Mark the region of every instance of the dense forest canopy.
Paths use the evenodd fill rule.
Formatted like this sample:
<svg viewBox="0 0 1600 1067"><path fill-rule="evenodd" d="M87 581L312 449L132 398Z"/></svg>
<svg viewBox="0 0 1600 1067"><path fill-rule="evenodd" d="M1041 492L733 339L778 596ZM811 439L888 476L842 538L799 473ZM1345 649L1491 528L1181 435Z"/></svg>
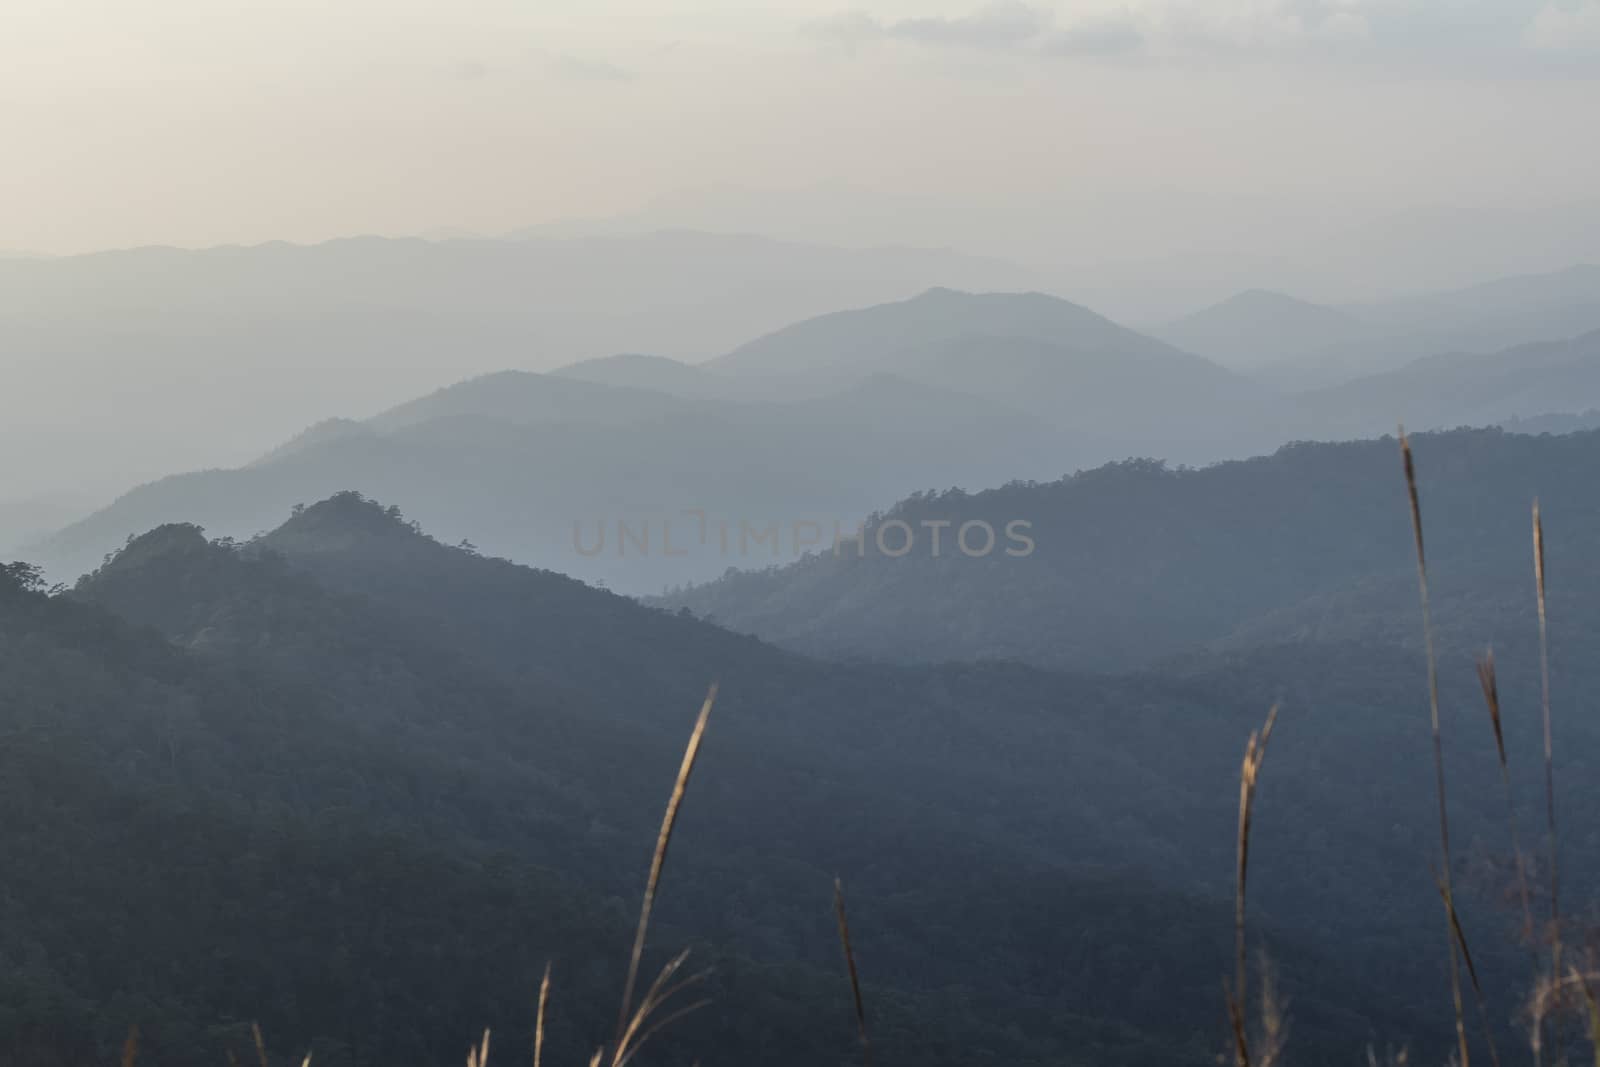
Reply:
<svg viewBox="0 0 1600 1067"><path fill-rule="evenodd" d="M977 1048L998 1062L1193 1063L1219 1046L1217 981L1228 955L1233 777L1241 739L1275 700L1286 710L1260 826L1258 888L1264 936L1292 1000L1301 1058L1344 1063L1368 1043L1441 1041L1438 946L1428 923L1426 734L1416 653L1359 635L1233 647L1122 676L1054 672L1005 663L936 666L819 663L696 619L431 539L394 509L347 492L297 511L277 529L250 542L209 541L197 526L167 525L135 539L71 591L45 591L35 568L11 565L0 601L0 709L8 734L6 787L27 819L7 821L7 853L28 875L11 890L0 945L31 1008L11 1014L4 1044L43 1064L108 1052L135 1021L165 1063L213 1062L251 1019L333 1064L451 1056L482 1024L526 1034L530 999L546 958L558 961L563 1048L602 1041L650 840L691 716L709 679L723 683L707 752L675 845L657 944L692 945L713 970L714 1007L671 1039L727 1058L799 1063L848 1055L853 1024L826 901L834 876L847 878L880 1047L925 1062L968 1062ZM1502 813L1487 788L1455 799L1477 873L1462 892L1480 928L1504 929ZM1445 686L1454 773L1491 783L1494 750L1468 674L1453 664ZM1586 723L1563 724L1563 803L1593 802L1583 768L1597 738ZM1508 996L1527 979L1516 954L1483 949L1484 979ZM1600 839L1570 827L1568 877L1579 884L1596 870ZM1507 724L1508 744L1530 761L1538 740L1526 714ZM1100 477L1181 485L1182 475L1134 466ZM1507 685L1529 680L1513 660Z"/></svg>

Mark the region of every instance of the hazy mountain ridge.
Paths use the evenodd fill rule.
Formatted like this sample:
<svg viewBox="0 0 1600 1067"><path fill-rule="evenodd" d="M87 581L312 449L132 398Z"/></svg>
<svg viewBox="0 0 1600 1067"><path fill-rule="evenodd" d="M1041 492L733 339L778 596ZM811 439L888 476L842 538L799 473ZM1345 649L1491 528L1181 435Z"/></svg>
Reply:
<svg viewBox="0 0 1600 1067"><path fill-rule="evenodd" d="M915 551L893 560L875 552L822 552L788 567L737 574L657 600L816 655L929 660L993 656L1082 669L1116 669L1196 649L1273 615L1376 579L1400 583L1409 572L1409 523L1400 492L1398 453L1393 438L1340 444L1296 444L1265 457L1194 470L1174 470L1153 462L1114 464L1049 484L1018 484L974 494L935 494L909 499L881 515L876 525L900 521L920 536ZM1461 431L1417 436L1430 548L1441 598L1510 570L1521 576L1527 561L1527 508L1536 494L1547 503L1552 558L1564 559L1574 582L1593 579L1584 547L1600 530L1586 473L1600 460L1600 433L1537 438L1494 431ZM1036 549L1022 558L993 553L969 559L951 542L962 523L980 520L996 530L1023 519ZM1526 604L1496 602L1475 607L1471 618L1486 629L1471 641L1506 640L1500 628L1526 618ZM934 557L928 522L948 522L942 553ZM1413 627L1407 611L1389 633Z"/></svg>
<svg viewBox="0 0 1600 1067"><path fill-rule="evenodd" d="M558 368L550 373L557 376L567 377L603 385L643 388L678 396L699 396L717 387L701 367L662 356L628 353L587 359Z"/></svg>
<svg viewBox="0 0 1600 1067"><path fill-rule="evenodd" d="M1342 435L1359 436L1380 431L1383 426L1403 421L1416 429L1441 429L1464 425L1495 425L1514 420L1590 409L1600 392L1600 329L1568 340L1543 341L1489 353L1458 353L1433 356L1408 363L1397 370L1306 393L1299 398L1307 413Z"/></svg>
<svg viewBox="0 0 1600 1067"><path fill-rule="evenodd" d="M1305 302L1283 293L1253 288L1173 322L1156 331L1157 335L1173 344L1239 370L1294 372L1296 364L1313 361L1331 348L1379 338L1379 330L1344 310Z"/></svg>
<svg viewBox="0 0 1600 1067"><path fill-rule="evenodd" d="M352 238L305 246L283 243L203 249L145 248L68 257L0 261L0 348L17 355L6 397L0 397L0 448L34 453L39 462L11 473L0 498L39 494L67 481L120 488L165 472L245 463L300 426L390 407L447 382L510 368L546 370L580 359L636 350L701 360L794 320L843 306L905 298L938 283L973 288L1016 288L1036 281L1030 270L952 252L906 249L858 250L680 231L605 238L512 241ZM15 397L71 397L70 417Z"/></svg>
<svg viewBox="0 0 1600 1067"><path fill-rule="evenodd" d="M720 553L686 561L593 559L575 551L575 524L645 523L660 526L693 511L744 526L814 524L826 532L852 527L877 501L931 484L988 484L1020 475L1038 477L1115 454L1143 433L1209 454L1231 446L1211 406L1199 420L1179 417L1205 391L1257 400L1255 388L1204 362L1122 329L1084 309L1042 295L967 294L938 289L911 300L805 323L691 372L714 384L693 396L528 372L502 372L460 382L356 424L327 423L231 478L220 471L183 475L141 488L29 553L63 572L85 569L129 533L165 522L196 522L217 534L249 537L287 508L355 484L386 497L411 499L418 518L450 537L472 537L490 551L647 591L687 576L708 577L744 559ZM805 344L809 357L835 361L803 386L764 373L754 353L820 332L823 348ZM916 351L881 352L878 345L911 322L924 345ZM1029 314L1015 329L1044 337L1040 342L974 332L1009 322L1018 308ZM1109 417L1135 399L1147 409L1139 418ZM847 358L824 346L837 343L855 355Z"/></svg>
<svg viewBox="0 0 1600 1067"><path fill-rule="evenodd" d="M236 477L219 471L179 476L141 487L100 512L25 551L65 577L82 572L129 534L166 522L196 522L218 534L249 537L289 507L357 484L385 498L408 499L420 520L450 539L472 538L488 551L643 593L798 554L809 543L826 543L883 503L934 486L982 487L1020 478L1041 480L1130 455L1158 455L1177 463L1201 463L1268 452L1289 439L1361 437L1386 431L1402 418L1416 429L1495 424L1600 404L1594 335L1489 354L1433 357L1388 374L1288 397L1065 301L1036 293L966 293L934 288L906 301L838 312L793 324L701 366L644 356L610 357L547 374L501 370L436 390L363 421L332 419L265 455ZM772 555L746 549L775 524L786 542ZM627 559L623 539L644 529L654 547ZM696 551L680 554L690 524Z"/></svg>
<svg viewBox="0 0 1600 1067"><path fill-rule="evenodd" d="M1547 273L1512 276L1454 290L1339 306L1316 305L1281 293L1252 289L1154 330L1156 335L1285 390L1330 387L1359 377L1390 372L1412 361L1449 352L1480 354L1578 336L1600 329L1600 266L1582 264Z"/></svg>

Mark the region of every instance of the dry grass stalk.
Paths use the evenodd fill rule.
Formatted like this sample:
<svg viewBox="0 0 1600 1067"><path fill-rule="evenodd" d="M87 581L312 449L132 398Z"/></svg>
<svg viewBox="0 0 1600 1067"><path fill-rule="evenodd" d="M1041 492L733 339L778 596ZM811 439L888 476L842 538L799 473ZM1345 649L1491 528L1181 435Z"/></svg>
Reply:
<svg viewBox="0 0 1600 1067"><path fill-rule="evenodd" d="M1591 976L1574 970L1570 976L1578 982L1584 999L1591 1049L1596 1063L1596 1067L1600 1067L1600 1001L1595 994Z"/></svg>
<svg viewBox="0 0 1600 1067"><path fill-rule="evenodd" d="M487 1028L482 1036L481 1049L470 1048L467 1060L467 1067L486 1067L488 1057L490 1037L490 1032Z"/></svg>
<svg viewBox="0 0 1600 1067"><path fill-rule="evenodd" d="M1444 904L1457 947L1468 974L1492 1064L1499 1067L1500 1062L1486 1000L1462 925L1452 897L1447 892L1442 882L1436 878L1436 884Z"/></svg>
<svg viewBox="0 0 1600 1067"><path fill-rule="evenodd" d="M718 685L713 683L709 690L690 738L659 832L646 887L624 987L618 1023L615 1055L621 1055L624 1034L628 1031L630 1017L633 1012L633 993L646 940L654 903L672 834L698 754L708 720L718 692Z"/></svg>
<svg viewBox="0 0 1600 1067"><path fill-rule="evenodd" d="M624 1067L661 1029L710 1004L710 1000L705 998L662 1015L661 1010L680 993L705 979L711 972L702 971L669 985L691 953L685 949L666 964L648 989L617 1039L609 1061L605 1059L606 1047L597 1048L591 1058L590 1067ZM542 1057L543 1033L543 1008L547 986L541 990L541 1012L536 1030L535 1051L536 1065Z"/></svg>
<svg viewBox="0 0 1600 1067"><path fill-rule="evenodd" d="M1461 1067L1470 1067L1470 1054L1466 1033L1455 918L1447 798L1440 719L1437 659L1432 622L1423 528L1413 455L1409 441L1402 426L1398 432L1413 531L1426 654L1429 699L1440 831L1442 872L1440 880L1442 892L1445 899L1452 999Z"/></svg>
<svg viewBox="0 0 1600 1067"><path fill-rule="evenodd" d="M1275 1067L1280 1062L1287 1038L1288 1027L1283 1002L1278 992L1276 971L1263 954L1260 964L1261 978L1261 1038L1256 1044L1256 1067Z"/></svg>
<svg viewBox="0 0 1600 1067"><path fill-rule="evenodd" d="M1594 984L1600 974L1569 968L1566 976L1556 977L1546 974L1537 981L1528 1009L1533 1021L1530 1036L1536 1059L1540 1056L1543 1037L1543 1022L1565 1008L1582 1008L1597 1066L1600 1067L1600 1003L1596 999ZM1557 1056L1557 1063L1567 1064L1565 1054Z"/></svg>
<svg viewBox="0 0 1600 1067"><path fill-rule="evenodd" d="M1522 904L1522 940L1533 955L1534 974L1539 972L1539 942L1534 936L1533 897L1528 889L1528 859L1522 848L1522 829L1518 827L1517 804L1510 780L1510 761L1506 754L1506 737L1499 699L1499 679L1494 670L1494 648L1486 648L1477 660L1478 683L1483 689L1483 702L1490 713L1490 725L1494 730L1494 752L1498 755L1502 786L1506 792L1506 823L1510 828L1510 847L1513 861L1517 866L1517 898ZM1544 1057L1544 1019L1534 1014L1529 1043L1533 1052L1534 1067L1538 1067ZM1483 994L1474 975L1474 989L1478 994L1478 1009L1483 1012ZM1466 939L1462 939L1462 953L1466 954ZM1472 958L1467 957L1467 968L1472 969ZM1452 919L1459 932L1459 921Z"/></svg>
<svg viewBox="0 0 1600 1067"><path fill-rule="evenodd" d="M545 1023L551 979L551 965L547 961L540 987L536 1018L534 1057L533 1063L535 1067L541 1067L543 1050L545 1039Z"/></svg>
<svg viewBox="0 0 1600 1067"><path fill-rule="evenodd" d="M866 1023L863 997L859 979L859 974L850 934L841 880L835 878L834 899L836 920L852 989L859 1042L861 1046L864 1065L871 1066L871 1052Z"/></svg>
<svg viewBox="0 0 1600 1067"><path fill-rule="evenodd" d="M1508 823L1512 840L1518 892L1523 916L1522 938L1526 941L1532 938L1534 931L1530 892L1528 887L1526 858L1521 844L1506 746L1504 741L1502 715L1493 650L1489 648L1476 662L1477 672L1491 721L1505 795Z"/></svg>
<svg viewBox="0 0 1600 1067"><path fill-rule="evenodd" d="M139 1042L139 1028L136 1023L130 1029L124 1043L121 1058L121 1067L134 1067L137 1057Z"/></svg>
<svg viewBox="0 0 1600 1067"><path fill-rule="evenodd" d="M1238 827L1234 925L1235 939L1235 972L1232 988L1225 990L1230 1025L1233 1035L1236 1067L1251 1067L1252 1060L1245 1016L1247 985L1246 903L1250 833L1253 822L1254 800L1259 774L1278 713L1278 705L1270 709L1263 728L1249 736L1241 767ZM1272 1044L1271 1032L1281 1029L1269 1018L1266 1028L1269 1032L1267 1047ZM1266 1056L1257 1067L1266 1067ZM1264 1016L1276 1014L1264 1010ZM1275 1059L1276 1051L1267 1053ZM1264 997L1269 995L1264 986Z"/></svg>
<svg viewBox="0 0 1600 1067"><path fill-rule="evenodd" d="M259 1024L252 1022L252 1036L260 1067L270 1067L262 1033Z"/></svg>
<svg viewBox="0 0 1600 1067"><path fill-rule="evenodd" d="M1551 944L1551 975L1553 980L1559 980L1562 964L1562 946L1560 924L1558 846L1553 767L1553 737L1551 721L1551 694L1547 613L1545 549L1540 503L1535 499L1532 508L1532 529L1540 655L1542 720L1543 732L1550 904L1549 933Z"/></svg>
<svg viewBox="0 0 1600 1067"><path fill-rule="evenodd" d="M660 1014L663 1008L681 992L704 980L710 972L701 971L673 984L669 984L688 957L690 952L686 949L666 964L645 994L613 1051L610 1067L622 1067L630 1061L656 1033L687 1015L708 1005L709 999L701 999L664 1015Z"/></svg>
<svg viewBox="0 0 1600 1067"><path fill-rule="evenodd" d="M1402 1048L1397 1051L1391 1048L1387 1050L1382 1061L1379 1060L1375 1048L1369 1044L1366 1050L1366 1056L1368 1067L1408 1067L1409 1061L1409 1052L1406 1048Z"/></svg>

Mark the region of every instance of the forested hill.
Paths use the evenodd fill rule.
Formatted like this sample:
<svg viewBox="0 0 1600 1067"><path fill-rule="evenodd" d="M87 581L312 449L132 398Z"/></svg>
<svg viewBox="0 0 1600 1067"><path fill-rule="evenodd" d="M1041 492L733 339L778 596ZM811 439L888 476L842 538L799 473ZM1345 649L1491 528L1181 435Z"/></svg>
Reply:
<svg viewBox="0 0 1600 1067"><path fill-rule="evenodd" d="M392 511L350 494L308 507L253 545L210 542L195 527L167 526L137 539L68 595L47 596L14 580L0 605L0 713L10 734L6 780L29 819L7 821L6 854L25 872L0 928L0 953L36 961L15 976L18 992L55 1006L31 1064L76 1063L92 1038L104 1054L137 1019L170 1064L213 1063L253 1016L287 1049L316 1043L320 1063L442 1062L484 1023L524 1037L539 970L554 955L564 1048L602 1041L653 829L705 683L720 677L723 694L672 850L657 945L695 944L716 969L715 1005L662 1054L714 1062L812 1063L848 1055L851 1014L826 900L835 874L849 885L878 1046L920 1063L969 1062L974 1048L1008 1063L1207 1063L1220 1042L1217 985L1227 957L1235 774L1240 742L1272 699L1287 696L1298 713L1276 748L1271 803L1260 818L1259 927L1282 971L1307 1062L1345 1063L1371 1039L1435 1044L1437 943L1411 939L1435 913L1425 870L1413 862L1429 839L1425 734L1416 728L1413 660L1354 648L1301 664L1243 652L1222 669L1116 679L1060 675L1005 664L916 668L818 663L706 624L431 540ZM1458 815L1465 834L1492 833L1498 808L1469 798ZM1488 773L1486 736L1452 751L1464 775ZM1575 841L1571 870L1589 871L1593 842ZM102 940L127 962L127 968L98 966ZM1481 963L1492 982L1510 974L1490 952Z"/></svg>
<svg viewBox="0 0 1600 1067"><path fill-rule="evenodd" d="M995 657L1090 670L1118 670L1209 647L1312 640L1363 640L1402 647L1417 642L1414 553L1397 441L1392 438L1348 443L1289 445L1266 457L1190 470L1145 460L1113 464L1050 483L1017 483L979 494L954 491L914 496L875 518L863 551L850 541L780 569L734 574L656 601L805 652L849 659L941 660ZM1430 562L1444 631L1457 648L1526 643L1532 633L1530 504L1539 495L1545 508L1554 604L1570 641L1600 628L1600 564L1593 550L1600 535L1600 500L1593 483L1600 461L1600 432L1534 437L1491 430L1462 430L1414 437ZM984 523L997 534L994 549L975 558L963 554L955 537L965 522ZM1004 533L1017 520L1032 543L1029 547ZM988 536L979 525L968 536L969 548L982 549ZM933 552L935 525L942 531L942 550Z"/></svg>
<svg viewBox="0 0 1600 1067"><path fill-rule="evenodd" d="M73 598L46 596L20 566L0 577L0 787L11 815L0 829L8 870L0 931L9 1012L0 1017L7 1066L52 1067L111 1060L131 1023L142 1026L142 1059L187 1067L250 1051L249 1022L259 1019L274 1046L335 1065L447 1062L487 1024L507 1051L531 1044L532 1000L545 960L556 962L549 1055L576 1062L610 1033L645 851L677 754L648 744L629 748L601 724L564 725L553 711L484 685L452 695L442 684L464 685L448 653L412 662L419 650L358 600L321 591L267 558L252 560L177 526L141 538ZM715 1006L666 1035L656 1053L671 1062L714 1052L708 1062L834 1063L848 1056L854 1033L827 912L828 876L805 865L805 848L787 835L763 857L727 839L693 842L718 826L687 818L667 887L679 904L657 930L661 943L695 946ZM1180 1064L1210 1015L1200 999L1182 1025L1151 1035L1122 1020L1141 1008L1096 1001L1070 969L1050 979L1044 1001L1005 1008L1015 989L947 993L899 977L917 965L906 916L863 941L878 957L869 990L882 1037L923 1063L964 1062L963 1048L991 1049L1011 1063L1092 1062L1097 1049L1137 1063ZM1174 981L1199 986L1224 949L1221 907L1113 876L1073 875L954 839L948 858L973 873L1002 862L1014 875L1003 901L1088 914L1122 908L1126 921L1210 941ZM84 599L134 595L146 581L170 582L164 622L191 635L186 651ZM989 955L994 974L1047 935L1070 958L1072 925L1000 935L1007 904L987 924L995 939L982 946L950 940L957 967ZM941 915L971 876L953 874L947 887L904 906ZM860 831L818 824L844 848L885 849ZM731 847L729 872L696 861ZM1113 956L1104 966L1133 978L1133 959ZM767 901L766 882L785 884L789 896ZM727 783L711 773L703 808ZM1181 985L1163 981L1149 996L1177 995ZM862 915L896 915L862 899ZM586 761L578 774L564 761L578 751Z"/></svg>

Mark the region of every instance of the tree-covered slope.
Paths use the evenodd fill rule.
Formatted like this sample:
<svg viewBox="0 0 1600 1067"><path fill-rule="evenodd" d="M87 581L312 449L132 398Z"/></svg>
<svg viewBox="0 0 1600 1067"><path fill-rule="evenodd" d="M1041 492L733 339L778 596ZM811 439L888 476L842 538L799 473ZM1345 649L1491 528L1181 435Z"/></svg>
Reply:
<svg viewBox="0 0 1600 1067"><path fill-rule="evenodd" d="M974 494L957 491L911 497L877 518L863 549L850 542L787 567L729 575L720 581L676 592L657 601L803 651L837 657L927 660L997 657L1094 671L1145 665L1247 632L1257 641L1304 639L1322 624L1352 639L1362 590L1385 588L1382 641L1417 633L1408 586L1415 565L1397 443L1387 438L1353 443L1290 445L1270 456L1198 469L1173 469L1151 461L1114 464L1048 484L1021 483ZM1573 605L1566 621L1588 633L1600 624L1591 609L1600 579L1590 552L1600 528L1591 475L1600 461L1600 433L1532 437L1491 430L1420 435L1415 441L1430 559L1438 593L1461 611L1440 612L1440 623L1473 644L1524 636L1532 601L1530 506L1536 495L1544 500L1554 588ZM963 553L956 536L969 521L968 547L981 549L995 530L995 548L974 558ZM1004 535L1012 522L1022 522L1030 546ZM1349 611L1328 608L1340 597L1352 605Z"/></svg>
<svg viewBox="0 0 1600 1067"><path fill-rule="evenodd" d="M446 1061L488 1024L505 1051L526 1051L538 978L546 959L556 962L551 1054L572 1061L609 1035L628 937L628 916L648 852L630 850L639 834L605 829L605 807L571 790L554 749L581 747L548 720L542 746L507 721L449 706L431 684L449 676L448 656L406 666L415 649L343 599L180 529L153 532L71 599L28 590L9 576L0 592L0 714L8 740L0 759L7 872L0 925L9 1009L0 1016L1 1062L51 1066L110 1059L130 1024L141 1025L146 1060L183 1066L248 1052L248 1022L259 1019L277 1047L333 1064ZM1226 943L1223 907L1115 876L1075 875L991 848L985 856L953 839L943 857L956 868L941 886L899 856L904 899L889 903L861 883L858 918L878 1041L924 1063L969 1062L971 1048L1004 1062L1181 1064L1209 1041L1210 1013L1199 997ZM743 902L706 856L716 820L685 818L672 866L658 944L695 944L714 1006L669 1034L658 1053L668 1061L808 1063L844 1059L854 1038L827 907L828 879L773 841L766 855L716 834L756 896ZM981 944L948 943L953 967L975 967L964 981L928 980L920 916L946 916L966 894L1025 891L1054 908L1104 916L1114 901L1125 923L1198 943L1180 969L1117 1006L1093 997L1093 975L1134 975L1142 964L1112 943L1074 947L1061 971L1043 965L1029 932L992 921ZM131 596L150 567L193 598L167 624L212 637L180 648L84 600ZM672 768L644 783L656 750L597 754L585 770L597 793L654 797L635 814L641 832L655 819ZM1137 1018L1170 996L1196 1005L1181 1021L1152 1033ZM690 812L726 803L729 784L710 772ZM856 828L818 826L850 848L884 849ZM769 900L761 885L792 880L793 899ZM388 698L408 689L417 707L389 708ZM1014 880L998 887L987 873L1002 864ZM594 853L620 849L612 875ZM402 685L384 674L410 669Z"/></svg>
<svg viewBox="0 0 1600 1067"><path fill-rule="evenodd" d="M28 666L4 672L13 715L65 704L112 716L138 743L55 714L59 749L82 752L83 773L126 791L158 786L178 809L286 833L391 838L469 870L493 857L560 873L551 892L596 901L606 922L624 924L688 721L710 677L724 683L710 738L673 851L661 941L704 941L720 965L719 1010L682 1038L733 1055L848 1047L849 1016L826 899L833 875L849 884L880 1044L930 1063L978 1050L1005 1062L1199 1063L1218 1045L1216 982L1227 955L1233 789L1240 738L1261 716L1270 684L1203 677L1089 678L1002 665L911 668L818 664L701 622L431 540L370 501L347 495L310 507L252 546L209 543L193 528L163 528L137 540L68 597L18 596ZM1431 948L1415 945L1374 984L1363 978L1430 909L1425 875L1410 862L1427 840L1425 779L1404 774L1426 745L1394 693L1415 693L1410 672L1387 671L1377 689L1386 712L1372 712L1373 689L1327 695L1284 736L1271 811L1262 817L1261 925L1284 972L1308 1059L1344 1062L1370 1038L1432 1042ZM99 627L200 690L190 699L131 676L100 682L100 639L61 654L41 613ZM1382 802L1406 813L1376 850L1362 809L1344 812L1329 799L1371 772L1374 745L1398 770ZM359 1041L366 1014L340 1025L291 1005L270 1022L291 1041ZM406 960L352 943L349 979L414 989ZM460 1031L504 1016L462 1008L417 1022L418 1040L458 1042ZM176 1012L198 1021L221 1010L185 985L198 972L177 964L163 987ZM70 920L39 951L93 960L91 928ZM100 868L160 899L167 884L114 850ZM84 1011L113 1035L128 1017L101 987L82 994ZM410 892L391 887L347 900L378 924ZM504 986L523 997L545 941L531 937ZM559 956L588 967L588 940L553 930ZM280 919L240 943L273 959ZM281 889L283 924L319 902ZM114 621L107 608L158 629L167 642ZM603 968L573 988L584 996L614 974ZM73 807L65 818L99 826L95 814Z"/></svg>

